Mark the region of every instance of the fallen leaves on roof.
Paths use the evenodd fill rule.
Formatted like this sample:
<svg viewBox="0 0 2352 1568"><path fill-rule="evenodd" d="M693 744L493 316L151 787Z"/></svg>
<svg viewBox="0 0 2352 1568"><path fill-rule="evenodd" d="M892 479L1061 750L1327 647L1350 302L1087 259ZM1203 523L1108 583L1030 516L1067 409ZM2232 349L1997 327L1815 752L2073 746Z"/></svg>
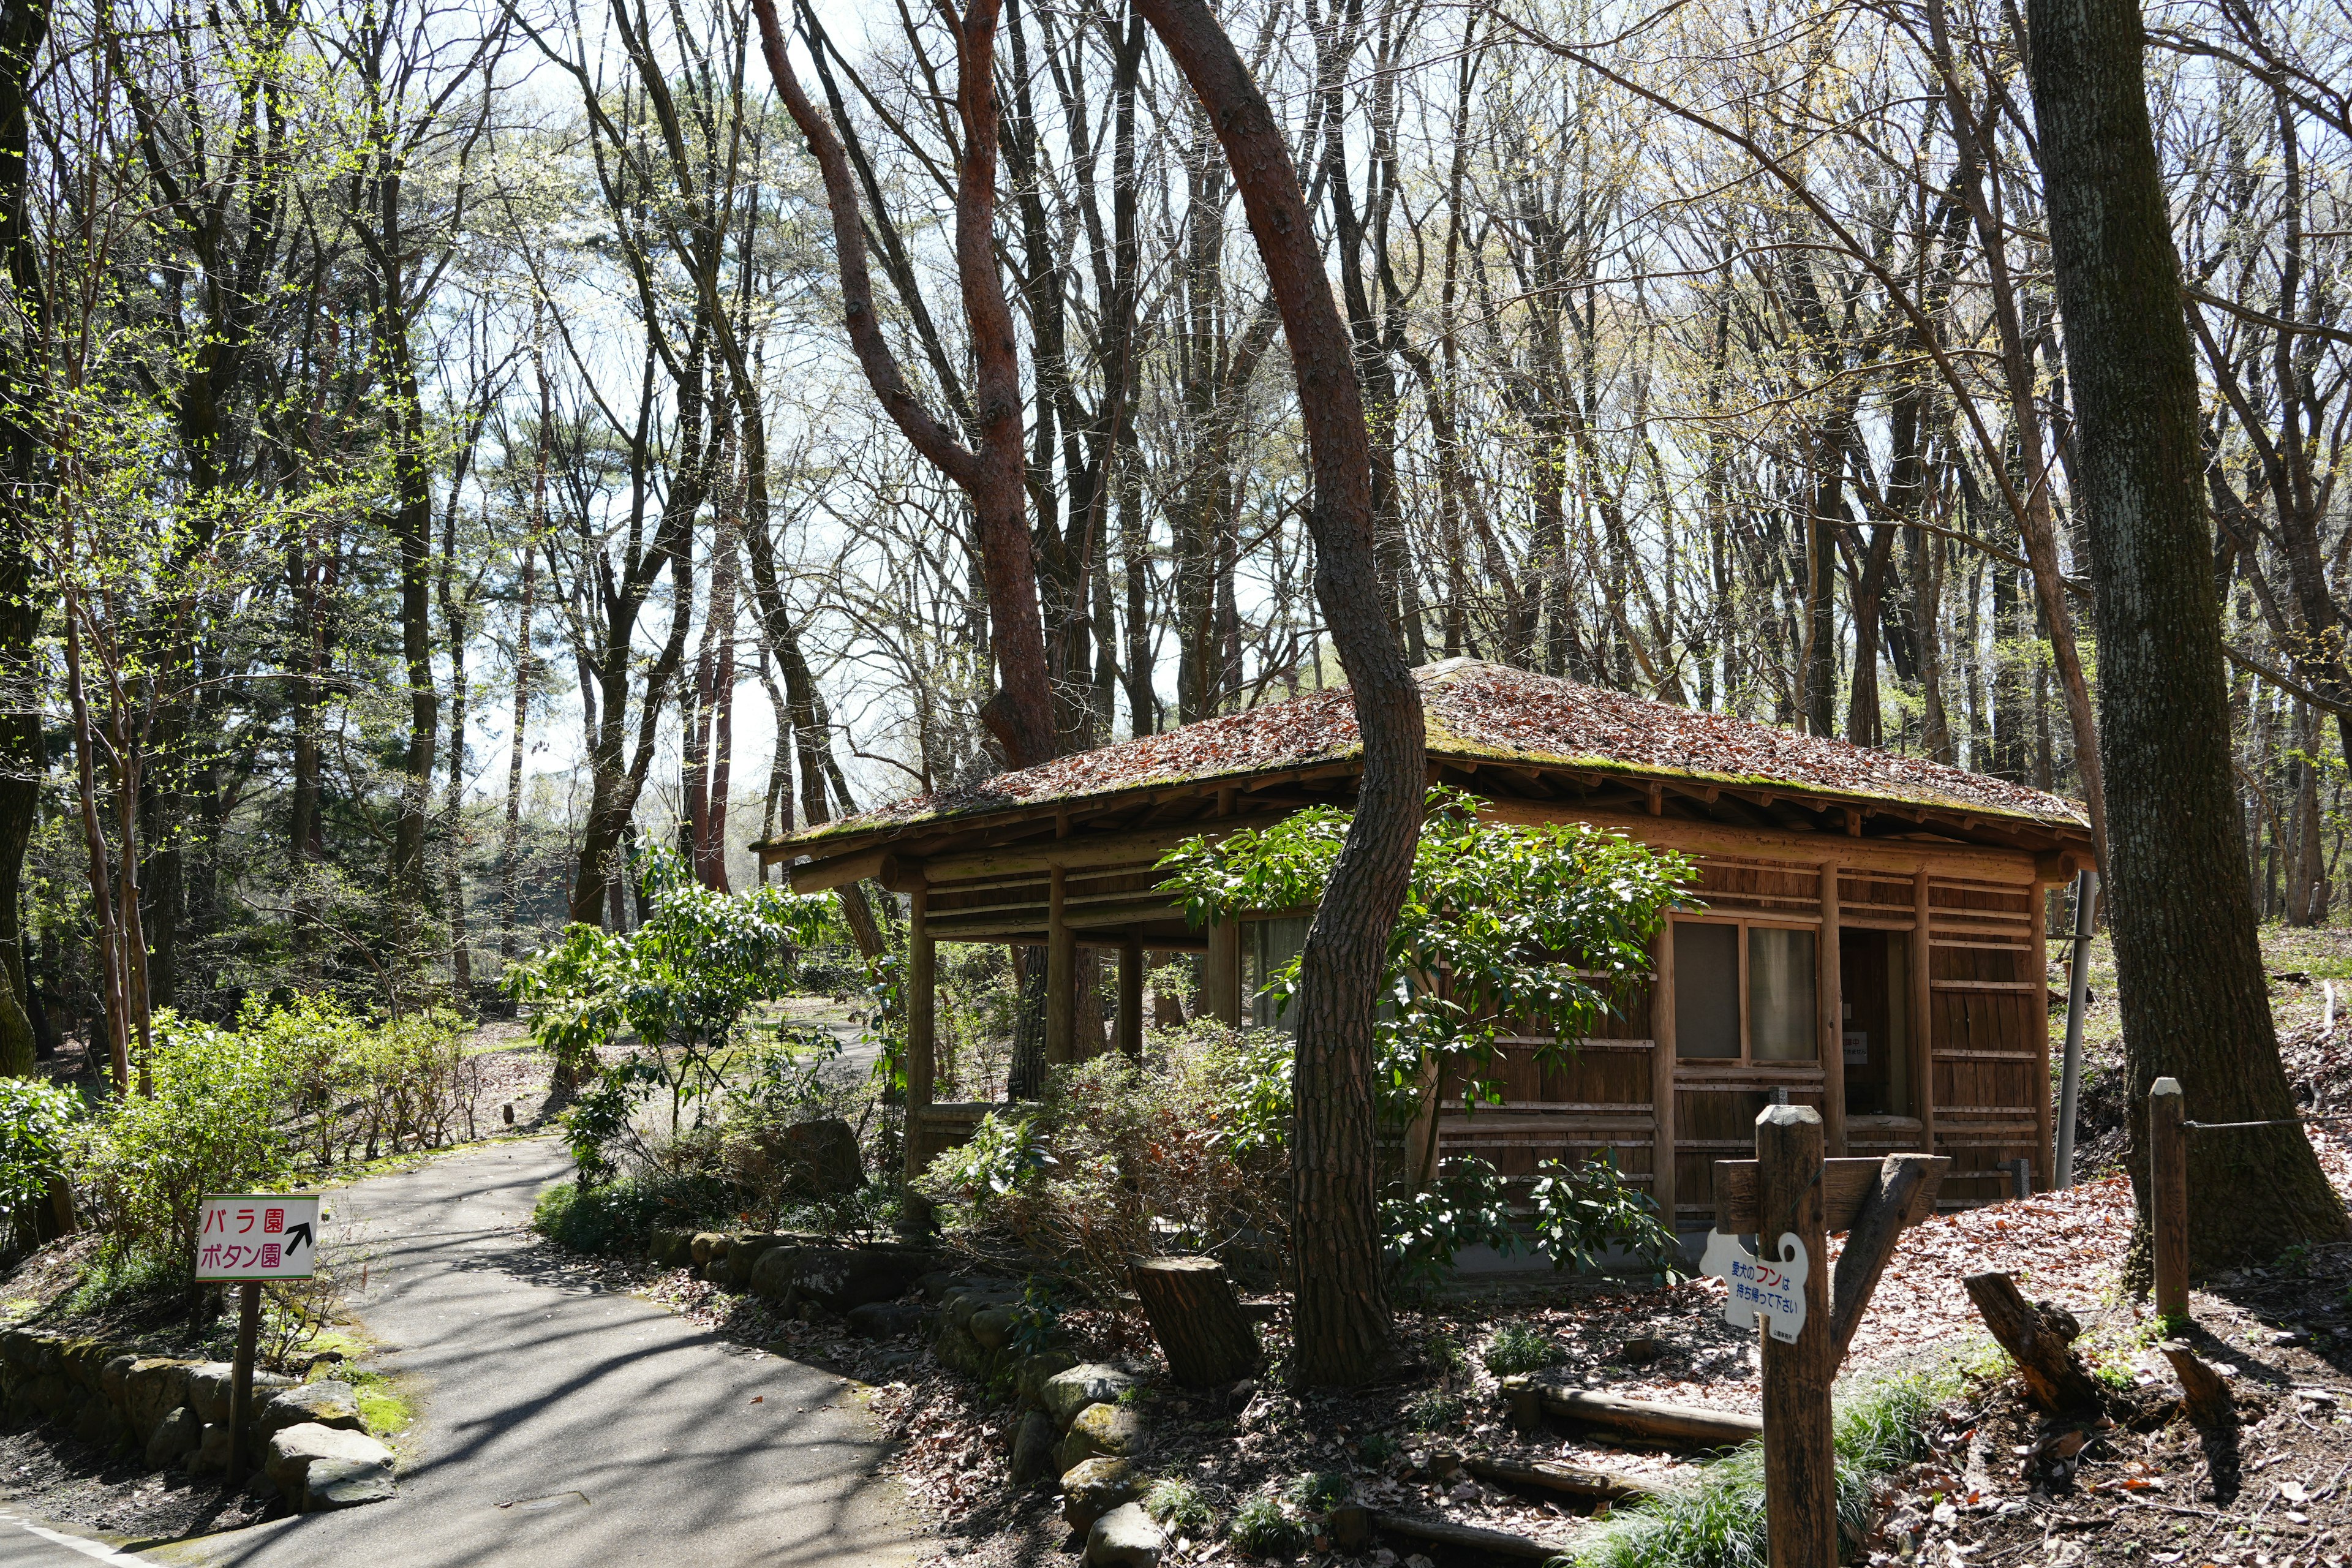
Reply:
<svg viewBox="0 0 2352 1568"><path fill-rule="evenodd" d="M1423 690L1431 754L1471 761L1566 766L1632 775L1805 792L1975 812L2081 827L2085 818L2074 804L2041 791L1933 763L1717 713L1697 711L1561 679L1459 658L1415 671ZM1196 784L1340 761L1360 753L1351 691L1344 689L1307 695L1099 748L957 788L902 801L813 829L786 843L828 839L927 820L982 815L1057 801L1080 801L1163 784Z"/></svg>

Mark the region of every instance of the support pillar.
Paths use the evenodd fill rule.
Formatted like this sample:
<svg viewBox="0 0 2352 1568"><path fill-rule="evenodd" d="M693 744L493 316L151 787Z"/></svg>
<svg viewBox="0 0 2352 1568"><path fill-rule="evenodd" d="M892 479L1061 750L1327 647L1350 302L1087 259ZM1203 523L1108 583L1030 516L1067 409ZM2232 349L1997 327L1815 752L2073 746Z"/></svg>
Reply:
<svg viewBox="0 0 2352 1568"><path fill-rule="evenodd" d="M1676 1056L1673 922L1671 916L1664 921L1653 942L1654 975L1650 1005L1653 1044L1651 1094L1654 1116L1653 1180L1651 1194L1667 1227L1677 1227L1676 1115L1675 1077Z"/></svg>
<svg viewBox="0 0 2352 1568"><path fill-rule="evenodd" d="M1843 1059L1844 1014L1840 943L1840 865L1832 859L1822 867L1820 897L1822 922L1819 942L1819 1016L1823 1089L1823 1121L1827 1151L1834 1158L1847 1155Z"/></svg>
<svg viewBox="0 0 2352 1568"><path fill-rule="evenodd" d="M919 882L909 892L908 952L906 987L908 1105L910 1111L929 1106L935 1099L936 947L928 927L928 889Z"/></svg>
<svg viewBox="0 0 2352 1568"><path fill-rule="evenodd" d="M1912 1114L1921 1122L1920 1152L1936 1153L1935 1081L1934 1065L1935 1023L1933 1012L1930 873L1924 867L1915 875L1915 928L1912 935L1910 977L1912 1020L1910 1040L1913 1066L1911 1078Z"/></svg>
<svg viewBox="0 0 2352 1568"><path fill-rule="evenodd" d="M1118 950L1118 998L1115 1037L1117 1049L1131 1060L1140 1059L1144 1029L1144 1006L1145 953L1141 942L1131 936L1123 940Z"/></svg>
<svg viewBox="0 0 2352 1568"><path fill-rule="evenodd" d="M1048 1067L1067 1066L1075 1060L1075 1028L1076 969L1075 935L1066 920L1066 872L1058 866L1050 871L1045 1053Z"/></svg>
<svg viewBox="0 0 2352 1568"><path fill-rule="evenodd" d="M1207 945L1202 969L1202 1008L1208 1017L1236 1029L1242 1026L1242 985L1239 921L1223 920L1208 926Z"/></svg>

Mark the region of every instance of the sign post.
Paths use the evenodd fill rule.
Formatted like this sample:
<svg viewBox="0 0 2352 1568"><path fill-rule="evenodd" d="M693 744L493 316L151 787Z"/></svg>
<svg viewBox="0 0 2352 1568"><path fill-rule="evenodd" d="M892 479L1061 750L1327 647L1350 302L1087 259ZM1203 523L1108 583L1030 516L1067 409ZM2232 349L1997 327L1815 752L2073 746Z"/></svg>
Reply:
<svg viewBox="0 0 2352 1568"><path fill-rule="evenodd" d="M1825 1159L1822 1118L1809 1106L1766 1107L1756 1126L1757 1160L1716 1162L1714 1169L1717 1217L1701 1272L1727 1279L1726 1321L1745 1328L1762 1322L1763 1436L1770 1568L1835 1568L1838 1550L1831 1389L1835 1373L1903 1229L1930 1215L1948 1157L1897 1153L1883 1160ZM1835 1230L1849 1237L1833 1273L1828 1266L1827 1236ZM1752 1257L1738 1238L1752 1233L1759 1249Z"/></svg>
<svg viewBox="0 0 2352 1568"><path fill-rule="evenodd" d="M231 1488L240 1483L248 1457L243 1452L246 1431L252 1420L252 1379L257 1346L261 1283L268 1279L311 1278L314 1274L320 1224L319 1194L205 1194L201 1205L195 1261L196 1281L240 1284L238 1336L234 1364L226 1480Z"/></svg>

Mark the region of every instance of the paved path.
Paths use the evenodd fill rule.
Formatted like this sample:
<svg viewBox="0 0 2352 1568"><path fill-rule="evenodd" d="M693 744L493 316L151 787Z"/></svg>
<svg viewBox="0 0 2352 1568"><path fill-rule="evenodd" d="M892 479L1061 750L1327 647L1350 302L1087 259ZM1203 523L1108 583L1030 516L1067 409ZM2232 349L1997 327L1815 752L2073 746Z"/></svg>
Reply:
<svg viewBox="0 0 2352 1568"><path fill-rule="evenodd" d="M628 1563L722 1568L822 1563L851 1568L904 1568L922 1551L915 1522L894 1483L874 1474L885 1447L844 1380L793 1362L747 1352L642 1300L589 1289L520 1233L540 1189L569 1173L569 1161L551 1139L495 1145L358 1184L331 1196L330 1236L356 1221L355 1244L369 1253L366 1287L352 1303L386 1352L380 1364L408 1381L422 1416L405 1438L396 1500L346 1512L292 1519L141 1553L135 1562L284 1568L616 1568ZM37 1538L0 1512L0 1568L85 1565L95 1556L79 1544Z"/></svg>

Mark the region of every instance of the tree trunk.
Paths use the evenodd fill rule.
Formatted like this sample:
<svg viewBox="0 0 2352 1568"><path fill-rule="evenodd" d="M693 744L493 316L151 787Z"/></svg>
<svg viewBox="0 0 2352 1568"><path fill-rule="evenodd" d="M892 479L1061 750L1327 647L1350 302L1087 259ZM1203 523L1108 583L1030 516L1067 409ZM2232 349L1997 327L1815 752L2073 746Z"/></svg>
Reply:
<svg viewBox="0 0 2352 1568"><path fill-rule="evenodd" d="M1350 342L1336 308L1285 134L1204 0L1139 0L1139 7L1208 110L1240 192L1292 352L1315 484L1307 519L1317 547L1317 596L1350 683L1365 755L1357 810L1302 952L1294 1089L1293 1234L1297 1238L1296 1376L1306 1385L1351 1385L1380 1378L1394 1356L1375 1187L1372 1020L1391 931L1405 893L1422 816L1425 751L1422 706L1376 567L1370 450Z"/></svg>
<svg viewBox="0 0 2352 1568"><path fill-rule="evenodd" d="M2268 1260L2296 1241L2341 1239L2347 1219L2295 1117L2267 999L2234 784L2221 628L2210 581L2211 540L2200 490L2199 393L2144 86L2142 16L2133 0L2030 0L2032 77L2067 363L2077 418L2082 511L2087 522L2100 640L2100 720L2114 790L2107 804L2111 908L2132 1105L2143 1104L2158 1077L2179 1079L2200 1121L2287 1121L2286 1125L2199 1135L2190 1148L2192 1263L2200 1268ZM2149 1212L2145 1131L2134 1126L2131 1154L2142 1233Z"/></svg>

